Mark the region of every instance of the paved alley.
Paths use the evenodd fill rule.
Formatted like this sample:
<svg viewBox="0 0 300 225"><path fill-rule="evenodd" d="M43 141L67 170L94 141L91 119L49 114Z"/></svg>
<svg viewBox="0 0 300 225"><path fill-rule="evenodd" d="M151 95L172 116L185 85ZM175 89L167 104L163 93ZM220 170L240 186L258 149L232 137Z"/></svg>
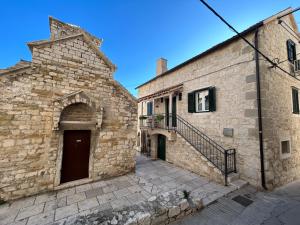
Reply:
<svg viewBox="0 0 300 225"><path fill-rule="evenodd" d="M257 192L252 186L247 186L239 190L233 192L228 195L217 200L201 211L180 221L175 222L171 225L249 225L300 225L300 181L296 181L269 193Z"/></svg>
<svg viewBox="0 0 300 225"><path fill-rule="evenodd" d="M39 195L18 200L8 204L0 205L0 225L32 225L55 224L91 224L100 217L98 212L105 211L107 215L112 212L126 208L128 212L133 209L135 205L148 203L160 195L174 192L190 191L192 197L199 197L206 205L236 189L234 187L227 187L211 182L206 179L161 160L153 161L143 156L139 156L137 160L136 173L112 179L79 186L71 188ZM114 218L106 217L113 224L123 224L127 217L123 215L122 218L113 216ZM175 204L172 199L168 197L164 204L169 205ZM84 223L78 223L78 218L84 218ZM180 210L174 214L180 214ZM167 218L159 218L163 220Z"/></svg>

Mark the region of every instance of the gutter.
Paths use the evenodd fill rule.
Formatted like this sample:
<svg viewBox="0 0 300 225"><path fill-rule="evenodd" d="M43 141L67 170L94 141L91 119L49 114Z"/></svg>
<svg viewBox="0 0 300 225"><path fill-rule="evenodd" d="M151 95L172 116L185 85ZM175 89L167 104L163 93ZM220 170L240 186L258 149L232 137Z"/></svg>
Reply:
<svg viewBox="0 0 300 225"><path fill-rule="evenodd" d="M257 51L255 51L256 75L256 80L257 98L258 116L259 136L259 148L260 154L261 174L261 184L264 189L267 190L265 178L264 156L263 136L262 121L261 102L261 97L260 78L260 70L259 59L259 55L258 51ZM255 48L258 50L259 46L258 42L258 36L259 28L257 28L255 32Z"/></svg>

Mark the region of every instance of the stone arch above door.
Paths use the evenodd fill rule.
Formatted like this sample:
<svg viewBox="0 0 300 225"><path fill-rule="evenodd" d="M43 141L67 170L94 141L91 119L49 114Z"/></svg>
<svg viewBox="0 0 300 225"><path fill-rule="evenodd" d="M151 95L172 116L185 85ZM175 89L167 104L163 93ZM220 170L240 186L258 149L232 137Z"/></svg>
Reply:
<svg viewBox="0 0 300 225"><path fill-rule="evenodd" d="M88 106L93 112L95 116L96 129L98 129L101 127L103 114L103 109L101 106L97 105L95 101L94 101L83 91L78 91L64 96L54 101L54 105L53 126L53 130L59 130L60 128L59 124L63 110L67 108L69 106L77 104L84 104Z"/></svg>
<svg viewBox="0 0 300 225"><path fill-rule="evenodd" d="M176 139L176 133L174 131L170 131L163 129L154 129L152 130L148 130L148 134L151 136L160 134L166 136L169 141L175 141Z"/></svg>

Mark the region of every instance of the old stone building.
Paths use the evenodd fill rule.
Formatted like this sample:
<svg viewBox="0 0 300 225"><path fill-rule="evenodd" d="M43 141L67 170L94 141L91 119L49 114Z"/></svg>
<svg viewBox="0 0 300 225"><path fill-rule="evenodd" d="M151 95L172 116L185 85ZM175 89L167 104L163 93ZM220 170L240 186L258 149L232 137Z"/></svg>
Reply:
<svg viewBox="0 0 300 225"><path fill-rule="evenodd" d="M135 153L137 118L137 103L135 98L112 77L116 67L99 49L103 41L77 26L65 23L50 17L50 39L27 43L33 56L31 62L22 60L14 66L0 70L0 198L8 200L50 190L63 188L128 173L135 169Z"/></svg>
<svg viewBox="0 0 300 225"><path fill-rule="evenodd" d="M299 33L291 7L244 30L241 34L258 49L271 59L272 64L256 52L252 47L239 37L235 36L221 43L169 70L165 59L159 59L157 63L157 75L147 82L137 87L139 98L139 125L140 145L141 151L149 154L153 158L161 158L202 175L221 182L228 176L232 179L239 177L258 187L273 188L300 178L300 124L298 91L300 87L299 74L293 67L299 53Z"/></svg>

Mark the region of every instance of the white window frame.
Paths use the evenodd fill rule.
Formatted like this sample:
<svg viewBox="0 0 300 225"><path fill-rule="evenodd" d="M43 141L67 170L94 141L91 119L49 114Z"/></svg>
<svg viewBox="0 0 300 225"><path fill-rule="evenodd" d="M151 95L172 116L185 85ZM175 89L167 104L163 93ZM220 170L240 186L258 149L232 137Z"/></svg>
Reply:
<svg viewBox="0 0 300 225"><path fill-rule="evenodd" d="M207 88L206 90L198 91L195 92L195 111L196 113L203 112L209 112L209 91ZM205 100L207 100L207 105L205 104L206 102ZM200 101L201 103L201 108L200 105Z"/></svg>
<svg viewBox="0 0 300 225"><path fill-rule="evenodd" d="M282 138L279 143L280 147L280 158L283 159L289 158L291 156L292 148L291 142L291 138ZM288 141L289 145L289 151L290 149L289 153L282 153L282 142L285 142L283 141Z"/></svg>

